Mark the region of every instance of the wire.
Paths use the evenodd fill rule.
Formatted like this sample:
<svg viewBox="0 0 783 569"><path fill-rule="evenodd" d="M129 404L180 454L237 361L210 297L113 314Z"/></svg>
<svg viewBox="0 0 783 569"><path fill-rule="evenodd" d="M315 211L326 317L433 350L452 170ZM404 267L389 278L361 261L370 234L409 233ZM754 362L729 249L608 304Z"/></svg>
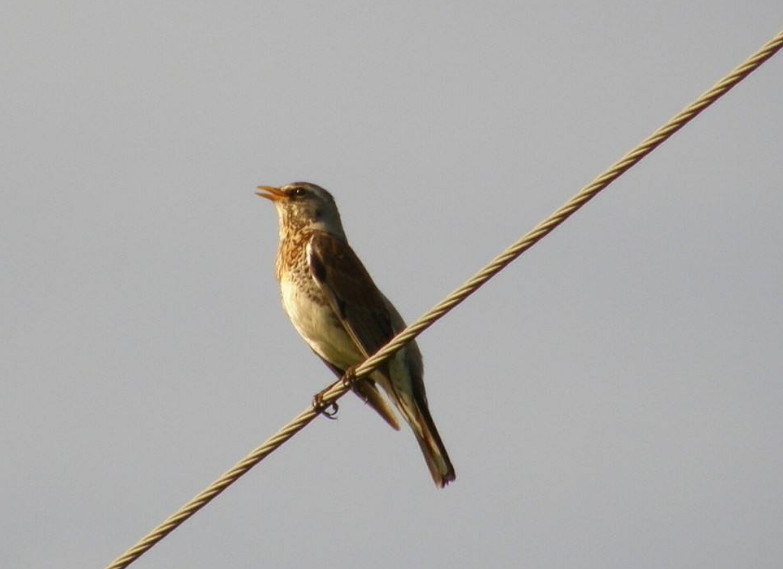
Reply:
<svg viewBox="0 0 783 569"><path fill-rule="evenodd" d="M491 278L558 226L617 178L637 163L742 80L783 47L783 30L744 62L607 169L561 207L499 255L464 284L395 337L390 342L344 377L333 384L323 393L322 406L317 409L312 405L290 422L150 532L135 545L108 565L105 569L123 569L160 541L258 463L305 427L327 407L344 395L353 383L369 374L396 351L409 342L473 293Z"/></svg>

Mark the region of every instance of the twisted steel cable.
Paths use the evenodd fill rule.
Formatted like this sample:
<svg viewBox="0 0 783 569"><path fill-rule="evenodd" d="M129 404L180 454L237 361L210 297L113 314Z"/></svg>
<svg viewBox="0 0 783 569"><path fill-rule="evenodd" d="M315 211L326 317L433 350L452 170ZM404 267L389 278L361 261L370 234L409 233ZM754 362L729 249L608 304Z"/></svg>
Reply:
<svg viewBox="0 0 783 569"><path fill-rule="evenodd" d="M607 169L562 206L499 255L464 284L414 322L382 348L323 392L322 403L318 408L310 406L197 495L145 536L139 542L108 565L105 569L124 569L208 503L258 463L301 430L325 409L345 394L354 382L368 375L396 351L413 339L473 293L491 278L553 230L621 175L637 163L761 65L783 47L783 30L750 57Z"/></svg>

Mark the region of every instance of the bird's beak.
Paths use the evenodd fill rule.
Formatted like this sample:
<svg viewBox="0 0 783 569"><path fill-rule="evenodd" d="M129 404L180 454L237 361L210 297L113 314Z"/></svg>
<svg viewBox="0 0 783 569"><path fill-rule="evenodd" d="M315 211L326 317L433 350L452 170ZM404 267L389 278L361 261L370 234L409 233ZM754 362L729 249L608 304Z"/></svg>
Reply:
<svg viewBox="0 0 783 569"><path fill-rule="evenodd" d="M260 197L265 198L271 201L275 202L280 200L285 197L285 193L278 188L269 186L258 186L256 194Z"/></svg>

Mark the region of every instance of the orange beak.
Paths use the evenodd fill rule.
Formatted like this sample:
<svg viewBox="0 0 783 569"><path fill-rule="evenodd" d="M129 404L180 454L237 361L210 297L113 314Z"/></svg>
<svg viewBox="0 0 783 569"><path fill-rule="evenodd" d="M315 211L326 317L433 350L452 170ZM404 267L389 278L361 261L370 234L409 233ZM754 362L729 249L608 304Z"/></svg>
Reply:
<svg viewBox="0 0 783 569"><path fill-rule="evenodd" d="M284 198L286 194L278 188L270 186L258 186L256 195L274 202L278 201Z"/></svg>

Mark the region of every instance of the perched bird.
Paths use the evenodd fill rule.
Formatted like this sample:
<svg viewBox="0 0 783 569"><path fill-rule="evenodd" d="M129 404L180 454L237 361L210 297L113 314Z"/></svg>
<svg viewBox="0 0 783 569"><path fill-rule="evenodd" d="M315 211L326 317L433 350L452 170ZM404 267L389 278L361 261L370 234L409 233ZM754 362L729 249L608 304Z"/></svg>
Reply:
<svg viewBox="0 0 783 569"><path fill-rule="evenodd" d="M336 204L331 194L313 183L296 182L282 187L260 186L257 195L272 201L276 205L279 221L279 243L276 260L276 276L280 284L283 307L297 331L312 349L337 376L362 362L406 327L402 317L376 286L365 268L348 243ZM378 389L379 384L410 426L414 433L436 485L442 487L455 479L455 472L428 408L423 378L423 362L417 343L411 341L367 377L354 384L354 391L397 431L399 426L396 416Z"/></svg>

